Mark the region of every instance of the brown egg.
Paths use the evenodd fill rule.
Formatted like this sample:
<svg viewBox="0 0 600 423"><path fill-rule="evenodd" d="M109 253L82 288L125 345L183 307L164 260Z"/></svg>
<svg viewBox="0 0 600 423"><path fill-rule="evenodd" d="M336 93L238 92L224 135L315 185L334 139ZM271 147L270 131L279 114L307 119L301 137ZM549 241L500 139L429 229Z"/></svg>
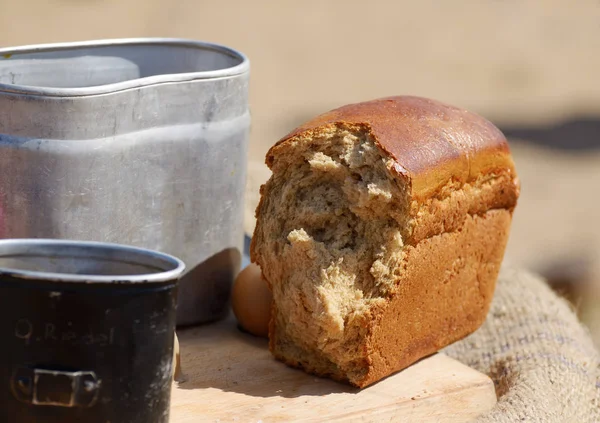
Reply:
<svg viewBox="0 0 600 423"><path fill-rule="evenodd" d="M271 292L266 282L262 277L262 273L260 267L252 263L239 273L232 290L232 309L241 327L248 332L254 335L262 337L268 337L268 330L272 298Z"/></svg>

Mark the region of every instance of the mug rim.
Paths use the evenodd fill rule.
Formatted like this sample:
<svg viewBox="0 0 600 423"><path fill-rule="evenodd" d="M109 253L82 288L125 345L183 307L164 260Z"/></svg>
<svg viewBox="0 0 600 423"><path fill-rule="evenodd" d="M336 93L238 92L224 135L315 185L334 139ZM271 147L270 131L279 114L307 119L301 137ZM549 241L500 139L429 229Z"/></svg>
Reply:
<svg viewBox="0 0 600 423"><path fill-rule="evenodd" d="M169 73L144 77L96 86L86 87L59 88L0 83L0 92L50 97L73 97L92 96L106 94L160 84L187 82L196 80L217 79L241 75L249 72L250 65L248 57L238 50L219 44L182 38L166 38L147 37L143 38L124 38L71 42L28 45L4 48L0 48L0 60L10 60L5 57L21 54L47 52L85 48L120 46L147 46L152 45L186 47L192 49L208 50L224 54L239 60L237 65L221 69L206 71L197 71L177 73Z"/></svg>
<svg viewBox="0 0 600 423"><path fill-rule="evenodd" d="M123 275L80 274L25 270L16 268L0 267L0 278L6 276L19 279L55 282L88 283L116 283L123 284L146 283L176 282L186 269L183 261L174 256L154 250L127 245L107 242L28 238L20 239L6 239L0 240L0 258L11 255L34 256L51 256L52 251L68 250L61 255L71 257L91 258L126 262L160 269L154 273L148 272Z"/></svg>

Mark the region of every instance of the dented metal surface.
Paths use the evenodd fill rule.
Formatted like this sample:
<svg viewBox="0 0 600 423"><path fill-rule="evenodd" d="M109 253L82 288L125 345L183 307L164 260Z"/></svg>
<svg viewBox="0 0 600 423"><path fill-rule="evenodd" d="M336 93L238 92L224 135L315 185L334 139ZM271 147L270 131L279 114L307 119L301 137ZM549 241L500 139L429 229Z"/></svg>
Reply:
<svg viewBox="0 0 600 423"><path fill-rule="evenodd" d="M116 242L164 251L182 258L189 269L181 282L178 324L194 324L217 319L226 315L232 282L240 267L243 239L243 202L246 174L246 159L250 117L248 109L248 59L242 54L222 46L186 40L160 39L135 39L47 45L0 49L0 238L20 238L35 237Z"/></svg>

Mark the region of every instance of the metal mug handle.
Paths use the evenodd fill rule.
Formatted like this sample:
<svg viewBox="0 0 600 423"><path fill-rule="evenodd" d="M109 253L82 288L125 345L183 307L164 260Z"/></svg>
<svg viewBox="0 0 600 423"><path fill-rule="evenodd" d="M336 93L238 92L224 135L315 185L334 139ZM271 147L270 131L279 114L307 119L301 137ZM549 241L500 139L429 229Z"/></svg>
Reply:
<svg viewBox="0 0 600 423"><path fill-rule="evenodd" d="M101 382L93 371L82 371L70 372L42 369L33 369L21 366L14 371L11 383L13 395L20 401L38 406L77 407L88 408L94 405L98 397L101 386Z"/></svg>

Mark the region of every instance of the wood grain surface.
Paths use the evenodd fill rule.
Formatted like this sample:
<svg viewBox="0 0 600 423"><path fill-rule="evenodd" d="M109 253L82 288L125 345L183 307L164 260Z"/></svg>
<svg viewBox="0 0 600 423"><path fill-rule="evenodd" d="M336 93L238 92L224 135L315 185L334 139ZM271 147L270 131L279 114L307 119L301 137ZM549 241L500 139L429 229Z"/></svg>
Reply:
<svg viewBox="0 0 600 423"><path fill-rule="evenodd" d="M329 380L314 377L275 361L269 353L266 340L257 338L239 331L232 318L219 323L178 332L185 381L173 385L171 423L224 422L397 422L467 422L493 407L496 402L494 386L488 377L442 354L433 355L398 373L367 388L360 390Z"/></svg>

